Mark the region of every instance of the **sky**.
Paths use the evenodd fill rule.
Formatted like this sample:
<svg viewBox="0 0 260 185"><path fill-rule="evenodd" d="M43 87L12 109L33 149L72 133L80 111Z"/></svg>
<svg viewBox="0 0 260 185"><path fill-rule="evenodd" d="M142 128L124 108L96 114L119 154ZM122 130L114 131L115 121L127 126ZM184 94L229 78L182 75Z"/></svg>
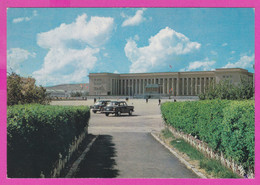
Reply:
<svg viewBox="0 0 260 185"><path fill-rule="evenodd" d="M254 12L253 8L9 8L7 12L7 71L16 73L22 76L35 78L37 85L48 86L72 83L88 83L88 73L135 73L158 72L201 71L209 71L218 68L243 68L254 73L253 65L255 61L255 54L254 45L255 41Z"/></svg>

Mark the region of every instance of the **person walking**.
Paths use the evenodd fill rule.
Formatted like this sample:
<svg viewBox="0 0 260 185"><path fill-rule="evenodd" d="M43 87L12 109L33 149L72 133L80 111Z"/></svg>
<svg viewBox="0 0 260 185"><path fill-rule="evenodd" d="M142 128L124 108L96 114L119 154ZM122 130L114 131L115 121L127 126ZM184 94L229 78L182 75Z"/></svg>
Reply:
<svg viewBox="0 0 260 185"><path fill-rule="evenodd" d="M159 105L161 104L161 99L158 100L159 102L158 106Z"/></svg>

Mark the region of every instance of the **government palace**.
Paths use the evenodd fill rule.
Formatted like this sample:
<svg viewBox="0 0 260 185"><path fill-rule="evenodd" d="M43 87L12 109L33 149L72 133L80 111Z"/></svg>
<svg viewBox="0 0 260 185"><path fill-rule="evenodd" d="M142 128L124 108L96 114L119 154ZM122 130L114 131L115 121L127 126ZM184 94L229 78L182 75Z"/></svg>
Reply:
<svg viewBox="0 0 260 185"><path fill-rule="evenodd" d="M105 73L89 73L89 95L131 96L157 95L178 96L196 96L205 91L205 90L210 83L218 83L227 80L231 83L236 85L240 83L241 78L253 79L255 75L247 70L239 68L221 68L210 71L204 71L182 72L165 72L143 73L129 73L125 74Z"/></svg>

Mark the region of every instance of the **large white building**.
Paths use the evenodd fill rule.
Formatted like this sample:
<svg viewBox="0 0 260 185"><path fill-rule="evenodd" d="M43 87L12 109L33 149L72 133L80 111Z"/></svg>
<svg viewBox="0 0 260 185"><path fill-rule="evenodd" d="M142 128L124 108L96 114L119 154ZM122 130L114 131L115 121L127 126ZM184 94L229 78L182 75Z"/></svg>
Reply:
<svg viewBox="0 0 260 185"><path fill-rule="evenodd" d="M152 87L154 92L156 92L156 86L158 89L158 94L162 95L183 96L195 96L205 91L206 87L211 83L217 83L222 80L229 80L233 84L238 84L243 77L249 78L253 78L253 74L244 69L238 68L223 68L212 71L181 72L170 72L148 73L131 73L125 74L103 73L89 73L89 95L108 95L127 96L131 96L146 95L150 93L146 90ZM152 86L151 84L156 84Z"/></svg>

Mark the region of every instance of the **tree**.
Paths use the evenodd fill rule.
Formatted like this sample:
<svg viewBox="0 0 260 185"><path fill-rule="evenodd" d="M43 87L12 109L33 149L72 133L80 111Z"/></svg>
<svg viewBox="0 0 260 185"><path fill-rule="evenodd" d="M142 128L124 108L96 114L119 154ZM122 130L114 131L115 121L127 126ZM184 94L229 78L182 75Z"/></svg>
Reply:
<svg viewBox="0 0 260 185"><path fill-rule="evenodd" d="M40 86L41 87L36 86L35 83L35 79L31 78L25 78L21 77L15 73L11 73L7 78L7 104L10 105L20 104L33 103L48 104L50 100L46 92L46 89Z"/></svg>
<svg viewBox="0 0 260 185"><path fill-rule="evenodd" d="M249 99L253 97L254 95L254 89L253 80L248 78L244 78L246 77L242 78L241 77L240 83L237 85L235 85L231 83L227 80L223 81L221 81L217 84L212 83L206 88L204 93L199 94L199 96L200 100L211 99L225 99L232 100L245 99Z"/></svg>
<svg viewBox="0 0 260 185"><path fill-rule="evenodd" d="M71 97L81 97L82 96L82 92L74 92L70 93Z"/></svg>

